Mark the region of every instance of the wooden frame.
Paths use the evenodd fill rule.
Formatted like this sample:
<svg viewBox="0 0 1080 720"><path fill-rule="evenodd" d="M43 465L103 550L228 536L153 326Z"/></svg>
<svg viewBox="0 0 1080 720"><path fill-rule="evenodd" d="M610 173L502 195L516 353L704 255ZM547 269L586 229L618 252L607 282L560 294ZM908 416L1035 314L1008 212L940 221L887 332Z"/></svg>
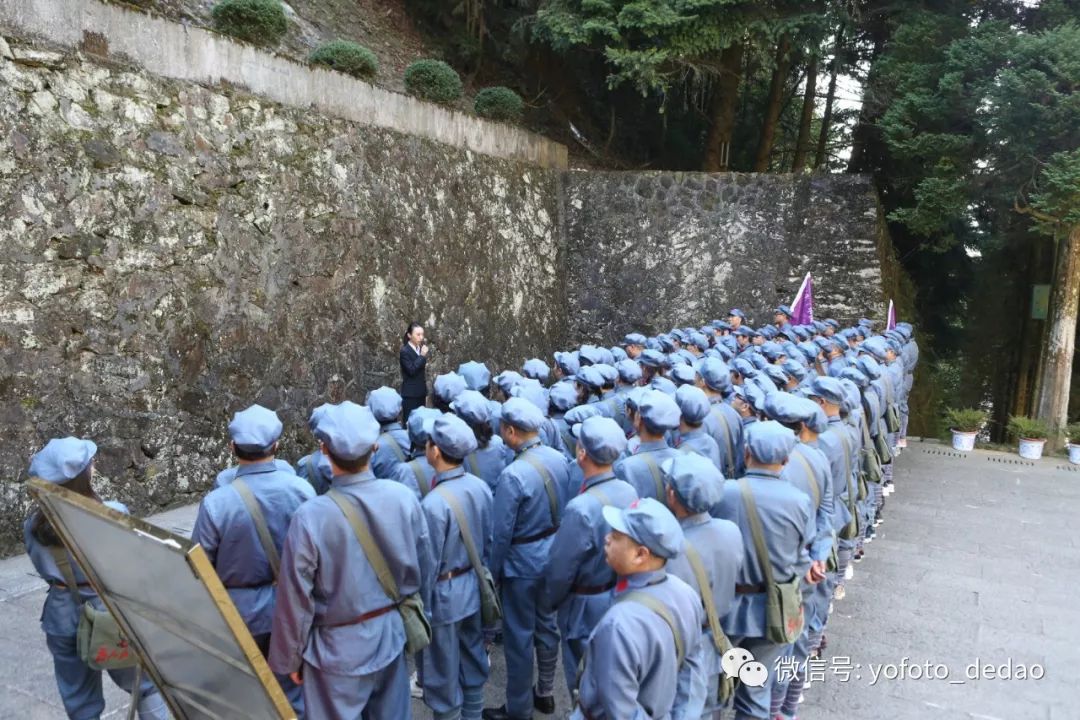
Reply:
<svg viewBox="0 0 1080 720"><path fill-rule="evenodd" d="M148 536L147 541L156 541L173 548L183 556L194 577L205 589L210 600L217 609L247 661L247 667L233 659L214 654L216 658L257 679L264 689L280 720L295 720L296 716L281 688L201 546L142 520L114 510L98 502L60 486L32 477L28 483L30 493L46 516L117 623L138 655L143 669L154 681L176 720L187 720L190 716L174 695L197 707L209 718L222 717L198 703L198 688L178 688L167 684L142 638L135 631L126 613L133 610L121 606L139 603L131 598L115 598L56 510L54 504L65 505L129 531L136 535ZM184 638L197 651L214 652L192 638ZM247 710L235 708L246 717ZM138 612L141 617L149 618L144 612Z"/></svg>

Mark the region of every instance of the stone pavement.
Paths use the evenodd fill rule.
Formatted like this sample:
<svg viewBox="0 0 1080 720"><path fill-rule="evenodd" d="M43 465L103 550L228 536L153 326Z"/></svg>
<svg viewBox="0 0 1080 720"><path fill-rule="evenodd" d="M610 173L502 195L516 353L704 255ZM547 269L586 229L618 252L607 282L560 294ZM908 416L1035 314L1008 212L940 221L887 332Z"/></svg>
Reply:
<svg viewBox="0 0 1080 720"><path fill-rule="evenodd" d="M1070 591L1080 573L1080 539L1070 531L1080 499L1080 471L1058 458L1031 463L1009 454L978 451L963 456L937 443L914 441L897 463L897 491L888 500L886 520L848 585L846 599L838 603L828 629L829 646L824 661L810 669L825 678L809 686L799 716L804 720L831 718L887 718L891 720L1064 720L1080 717L1080 698L1072 684L1073 663L1080 665L1080 626L1070 620L1077 601ZM33 720L63 720L51 671L51 662L37 624L44 589L24 555L0 562L0 671L0 717ZM151 521L180 533L189 530L194 517L194 506L155 516ZM500 704L505 671L500 653L495 653L487 704ZM106 681L109 704L104 718L124 718L127 698ZM973 678L973 662L1011 671L1013 679ZM559 669L560 718L569 709ZM416 718L431 718L420 702L413 702ZM1041 679L1016 679L1022 667Z"/></svg>

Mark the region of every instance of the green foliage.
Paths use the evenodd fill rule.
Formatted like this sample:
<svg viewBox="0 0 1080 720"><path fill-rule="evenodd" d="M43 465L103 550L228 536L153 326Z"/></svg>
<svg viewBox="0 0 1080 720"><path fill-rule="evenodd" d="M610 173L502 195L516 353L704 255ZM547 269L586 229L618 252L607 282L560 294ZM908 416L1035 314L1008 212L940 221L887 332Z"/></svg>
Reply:
<svg viewBox="0 0 1080 720"><path fill-rule="evenodd" d="M945 420L949 428L955 430L963 432L980 432L986 423L988 417L986 412L980 409L970 408L965 408L959 409L947 408L945 415Z"/></svg>
<svg viewBox="0 0 1080 720"><path fill-rule="evenodd" d="M511 122L520 121L524 111L524 102L518 94L509 88L502 86L486 88L477 93L474 103L474 109L477 114L488 119Z"/></svg>
<svg viewBox="0 0 1080 720"><path fill-rule="evenodd" d="M215 30L252 43L266 45L276 45L286 33L288 28L286 16L282 4L277 0L222 0L213 6L211 13Z"/></svg>
<svg viewBox="0 0 1080 720"><path fill-rule="evenodd" d="M422 99L445 104L454 102L462 96L463 88L460 77L456 71L443 61L426 59L414 62L406 69L404 77L405 87L410 94Z"/></svg>
<svg viewBox="0 0 1080 720"><path fill-rule="evenodd" d="M1049 434L1049 428L1046 422L1025 416L1012 416L1009 421L1008 426L1008 431L1011 436L1016 439L1029 439L1033 440L1046 439Z"/></svg>
<svg viewBox="0 0 1080 720"><path fill-rule="evenodd" d="M691 67L705 67L701 64L741 38L748 25L742 20L740 7L726 0L549 0L537 12L533 29L534 37L562 55L576 49L603 54L610 72L606 81L611 88L627 83L643 95L666 91Z"/></svg>
<svg viewBox="0 0 1080 720"><path fill-rule="evenodd" d="M378 68L378 60L374 53L367 48L354 42L342 40L335 40L321 45L309 55L309 61L314 64L324 65L349 75L361 78L371 78L376 75Z"/></svg>
<svg viewBox="0 0 1080 720"><path fill-rule="evenodd" d="M1000 20L972 24L963 14L945 18L939 13L916 11L896 30L894 49L878 64L878 86L894 88L885 96L886 106L879 123L902 186L909 184L911 202L889 215L918 235L955 240L958 224L973 226L972 204L988 202L1010 211L1014 204L1033 209L1044 222L1080 223L1080 96L1080 27L1071 22L1036 33L1020 31L1014 25Z"/></svg>
<svg viewBox="0 0 1080 720"><path fill-rule="evenodd" d="M1066 437L1074 444L1080 444L1080 422L1069 423L1065 429Z"/></svg>

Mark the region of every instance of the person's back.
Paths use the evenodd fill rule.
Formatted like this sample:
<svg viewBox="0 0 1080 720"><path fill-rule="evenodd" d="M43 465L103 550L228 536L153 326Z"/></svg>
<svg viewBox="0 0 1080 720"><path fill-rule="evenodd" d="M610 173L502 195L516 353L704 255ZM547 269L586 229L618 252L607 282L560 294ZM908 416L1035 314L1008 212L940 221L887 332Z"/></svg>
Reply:
<svg viewBox="0 0 1080 720"><path fill-rule="evenodd" d="M513 397L503 405L500 429L503 439L516 453L515 459L500 474L494 493L494 526L490 558L493 577L500 583L503 610L504 646L507 665L506 706L484 710L485 720L505 720L530 716L534 707L553 708L554 675L558 656L558 634L554 614L539 607L544 571L565 502L567 469L565 456L559 451L541 444L539 432L546 419L537 405L521 397ZM533 659L534 649L538 668L537 684L533 685Z"/></svg>
<svg viewBox="0 0 1080 720"><path fill-rule="evenodd" d="M407 432L397 421L383 424L379 448L372 458L372 471L379 479L389 479L394 477L396 469L399 465L408 461L409 436Z"/></svg>
<svg viewBox="0 0 1080 720"><path fill-rule="evenodd" d="M563 649L563 662L568 688L572 688L586 640L610 605L616 578L614 570L606 563L603 550L608 527L602 513L604 507L626 508L637 499L636 491L627 483L615 477L611 467L627 444L621 427L613 418L591 417L573 427L576 433L574 467L585 477L574 491L575 495L567 504L547 562L542 604L546 609L556 610Z"/></svg>
<svg viewBox="0 0 1080 720"><path fill-rule="evenodd" d="M805 572L810 563L807 547L809 542L808 529L812 530L810 499L805 493L779 478L779 474L748 470L745 479L753 496L770 552L769 561L775 582L786 582ZM731 635L765 636L765 610L764 579L752 536L751 526L739 481L725 481L723 498L712 512L713 516L732 521L738 526L744 539L744 557L738 585L747 589L738 593L725 627Z"/></svg>
<svg viewBox="0 0 1080 720"><path fill-rule="evenodd" d="M461 460L477 447L472 427L460 418L448 414L434 424L426 452L429 461L437 471L435 488L423 500L422 507L428 526L433 561L424 604L432 622L432 641L422 654L422 679L425 702L437 717L459 717L463 720L479 720L483 709L483 686L488 677L489 663L485 652L480 582L470 549L474 552L477 563L482 563L487 553L492 530L492 493L483 480L465 471Z"/></svg>
<svg viewBox="0 0 1080 720"><path fill-rule="evenodd" d="M678 451L672 448L663 440L650 440L640 442L636 448L634 454L619 460L614 467L615 474L633 486L639 497L651 497L656 499L659 495L661 482L659 468L664 461L675 455Z"/></svg>
<svg viewBox="0 0 1080 720"><path fill-rule="evenodd" d="M406 487L412 491L418 500L422 500L434 486L436 473L424 456L420 455L396 466L392 479Z"/></svg>
<svg viewBox="0 0 1080 720"><path fill-rule="evenodd" d="M737 525L729 520L713 518L707 512L691 516L682 525L686 541L701 556L709 581L718 617L722 620L732 609L738 575L745 560L743 536ZM669 563L668 571L686 581L700 596L696 577L685 553Z"/></svg>
<svg viewBox="0 0 1080 720"><path fill-rule="evenodd" d="M740 477L742 470L742 455L743 443L742 436L743 426L740 416L732 406L716 395L712 400L709 414L704 423L706 429L716 441L720 455L720 469L728 479Z"/></svg>
<svg viewBox="0 0 1080 720"><path fill-rule="evenodd" d="M723 622L723 628L733 645L747 651L770 670L802 630L801 605L799 611L797 632L783 643L769 630L770 622L781 622L786 634L795 631L795 617L768 618L767 607L771 584L796 583L796 588L806 581L811 564L807 547L813 538L814 525L811 498L779 476L797 441L794 431L775 421L754 423L747 436L748 459L746 476L725 482L722 499L712 510L712 515L736 523L744 540L744 556L736 587L736 596L731 610ZM773 686L778 677L770 673L761 687L740 685L735 693L735 709L738 717L770 718Z"/></svg>
<svg viewBox="0 0 1080 720"><path fill-rule="evenodd" d="M603 515L612 529L605 548L607 561L619 576L612 604L589 637L585 651L573 720L668 719L676 708L680 716L698 717L704 704L704 695L691 697L695 687L694 679L703 672L700 645L704 615L699 597L690 586L666 570L665 564L682 552L683 537L677 521L661 503L650 498L633 503L626 509L604 507Z"/></svg>
<svg viewBox="0 0 1080 720"><path fill-rule="evenodd" d="M281 469L274 458L283 424L273 411L257 404L235 413L229 425L230 446L240 463L231 482L227 486L214 489L200 503L191 539L202 546L250 631L265 652L267 635L270 631L278 559L291 518L299 506L316 495L312 486L288 470ZM261 532L268 532L272 548L264 548Z"/></svg>
<svg viewBox="0 0 1080 720"><path fill-rule="evenodd" d="M397 466L407 461L410 444L410 436L401 423L403 400L398 392L389 387L383 386L368 393L366 404L380 425L380 434L377 448L371 458L371 469L377 478L389 479L394 477Z"/></svg>
<svg viewBox="0 0 1080 720"><path fill-rule="evenodd" d="M650 497L662 500L663 488L660 467L664 461L678 453L663 440L663 435L677 428L682 414L675 400L659 391L650 390L643 393L635 414L635 426L641 439L633 454L618 461L614 466L615 475L632 485L640 498Z"/></svg>
<svg viewBox="0 0 1080 720"><path fill-rule="evenodd" d="M238 465L233 465L220 471L215 478L215 487L223 487L231 483L235 477L240 466ZM275 458L273 462L277 469L295 474L299 474L298 469L293 467L289 462L280 458Z"/></svg>
<svg viewBox="0 0 1080 720"><path fill-rule="evenodd" d="M409 713L409 679L404 655L406 634L397 602L383 586L353 524L353 518L369 535L385 564L401 598L424 592L424 583L431 571L430 543L425 519L416 494L396 481L375 479L368 464L379 435L379 425L368 409L346 401L328 411L317 427L324 452L328 453L335 475L331 491L302 505L294 515L283 548L269 659L272 670L301 679L306 713L311 718L407 717Z"/></svg>
<svg viewBox="0 0 1080 720"><path fill-rule="evenodd" d="M513 462L504 469L497 481L495 491L495 510L496 514L493 549L493 564L500 567L501 574L511 577L540 577L565 503L564 492L566 485L566 461L560 452L537 442L520 449ZM548 492L548 481L554 490L554 499Z"/></svg>
<svg viewBox="0 0 1080 720"><path fill-rule="evenodd" d="M667 572L686 582L698 595L706 619L699 647L702 664L702 675L689 679L693 689L687 696L694 698L716 697L721 669L721 649L729 644L720 624L731 608L738 576L744 560L743 539L738 526L727 520L712 518L708 511L719 501L723 491L723 477L718 468L702 456L682 456L666 462L663 467L665 486L665 502L677 519L684 535L683 551L667 563Z"/></svg>
<svg viewBox="0 0 1080 720"><path fill-rule="evenodd" d="M329 489L331 480L331 473L329 464L325 457L320 451L316 451L304 457L297 463L296 472L297 476L309 483L317 495L322 495Z"/></svg>
<svg viewBox="0 0 1080 720"><path fill-rule="evenodd" d="M84 604L100 610L106 610L82 569L40 508L35 508L24 523L24 541L28 555L37 574L49 585L39 625L46 636L46 645L52 657L56 684L66 714L75 720L100 717L105 709L101 671L90 667L81 657L78 648L78 627ZM52 439L31 458L29 476L60 486L93 502L101 502L91 487L97 446L91 441L72 437ZM135 668L129 667L107 671L113 682L134 697L140 720L165 720L170 716L166 704L151 680L145 674L134 694ZM122 503L106 501L103 505L127 515L128 509Z"/></svg>
<svg viewBox="0 0 1080 720"><path fill-rule="evenodd" d="M230 486L215 489L202 500L192 533L192 540L203 547L252 635L257 637L270 632L274 601L274 571L263 548L255 522L237 488L236 481L243 481L256 500L279 557L290 522L297 509L305 502L315 497L315 491L309 484L292 473L280 470L271 462L241 465Z"/></svg>
<svg viewBox="0 0 1080 720"><path fill-rule="evenodd" d="M469 454L465 460L465 466L470 473L485 481L489 488L493 493L502 470L513 460L513 454L498 437L492 437L486 447L480 448Z"/></svg>
<svg viewBox="0 0 1080 720"><path fill-rule="evenodd" d="M680 432L676 439L675 449L690 452L694 452L706 458L719 469L721 465L720 452L716 442L703 427L700 427Z"/></svg>
<svg viewBox="0 0 1080 720"><path fill-rule="evenodd" d="M651 608L628 597L633 593L642 593L654 598L667 607L674 618L684 648L693 648L701 634L702 612L698 596L690 586L674 575L659 571L653 574L633 576L615 594L612 605L597 625L586 648L585 669L580 680L579 705L589 713L586 717L592 720L653 719L669 718L677 698L679 669L673 632L665 621ZM629 676L625 671L629 667L634 671Z"/></svg>
<svg viewBox="0 0 1080 720"><path fill-rule="evenodd" d="M403 650L405 637L400 617L387 609L392 606L352 528L335 501L324 495L304 504L293 517L282 558L282 568L271 655L277 666L300 658L329 674L360 675L375 672L385 667ZM402 597L420 590L423 565L430 562L430 545L419 502L408 489L393 481L377 479L369 472L335 477L333 488L356 507L386 559ZM295 614L305 616L313 623L306 647L291 625L278 622L277 618ZM310 600L304 600L303 586L311 583Z"/></svg>

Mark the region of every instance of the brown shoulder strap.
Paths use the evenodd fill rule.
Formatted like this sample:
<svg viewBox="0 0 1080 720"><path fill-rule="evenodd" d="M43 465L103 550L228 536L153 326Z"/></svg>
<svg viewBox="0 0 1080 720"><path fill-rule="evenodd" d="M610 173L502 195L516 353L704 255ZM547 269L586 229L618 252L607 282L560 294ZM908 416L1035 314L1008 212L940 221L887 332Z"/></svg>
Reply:
<svg viewBox="0 0 1080 720"><path fill-rule="evenodd" d="M815 510L820 506L821 490L818 484L816 476L809 462L796 446L793 450L792 455L797 458L807 475L808 481L810 485Z"/></svg>
<svg viewBox="0 0 1080 720"><path fill-rule="evenodd" d="M277 580L280 568L280 559L265 517L257 500L247 484L241 478L236 478L230 485L237 491L245 505L247 510L253 521L262 547L270 565L275 581Z"/></svg>
<svg viewBox="0 0 1080 720"><path fill-rule="evenodd" d="M715 605L715 600L706 570L700 555L696 549L688 540L684 540L684 551L699 587L699 592L712 636L714 646L720 656L724 654L732 647L722 629Z"/></svg>
<svg viewBox="0 0 1080 720"><path fill-rule="evenodd" d="M337 505L346 518L362 548L369 563L376 574L380 585L388 597L396 604L401 601L398 587L388 566L385 557L370 533L365 522L351 500L338 490L332 488L327 494Z"/></svg>
<svg viewBox="0 0 1080 720"><path fill-rule="evenodd" d="M385 439L389 447L399 462L406 462L406 456L400 445L390 432L383 432L378 440L381 442Z"/></svg>
<svg viewBox="0 0 1080 720"><path fill-rule="evenodd" d="M414 459L408 463L414 474L422 498L426 496L431 490L431 485L418 460Z"/></svg>
<svg viewBox="0 0 1080 720"><path fill-rule="evenodd" d="M663 482L660 470L658 465L650 452L644 452L639 455L643 459L649 470L656 487L656 499L663 503L665 496Z"/></svg>
<svg viewBox="0 0 1080 720"><path fill-rule="evenodd" d="M49 545L48 550L52 557L69 590L73 595L77 603L81 602L78 587L78 583L66 549L63 545L57 546Z"/></svg>
<svg viewBox="0 0 1080 720"><path fill-rule="evenodd" d="M548 470L539 459L533 456L530 451L527 451L520 456L531 466L535 469L542 478L549 501L549 506L553 528L559 528L557 491L556 491L553 480Z"/></svg>
<svg viewBox="0 0 1080 720"><path fill-rule="evenodd" d="M748 480L744 478L739 480L739 484L755 547L755 553L758 557L760 567L765 583L770 589L775 585L767 545L764 539L765 535Z"/></svg>

